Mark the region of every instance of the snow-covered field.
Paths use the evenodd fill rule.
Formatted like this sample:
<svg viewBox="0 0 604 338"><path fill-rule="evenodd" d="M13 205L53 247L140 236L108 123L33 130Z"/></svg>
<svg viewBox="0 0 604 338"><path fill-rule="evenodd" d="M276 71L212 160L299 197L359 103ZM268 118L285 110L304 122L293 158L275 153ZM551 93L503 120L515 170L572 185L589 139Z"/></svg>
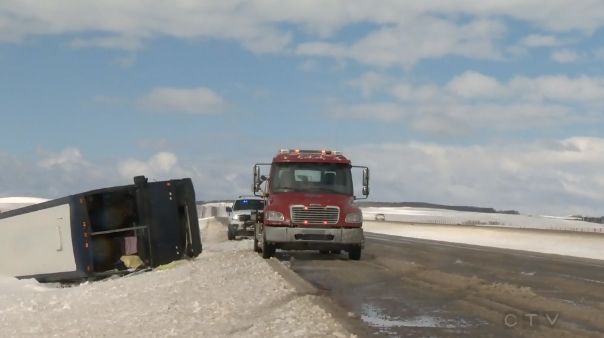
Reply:
<svg viewBox="0 0 604 338"><path fill-rule="evenodd" d="M459 243L497 248L517 250L585 258L604 260L604 235L596 234L537 231L528 229L473 227L468 227L445 225L410 224L387 222L365 221L363 227L366 232L455 243Z"/></svg>
<svg viewBox="0 0 604 338"><path fill-rule="evenodd" d="M2 337L248 337L349 337L350 333L320 305L316 296L300 294L264 260L251 250L251 240L227 241L223 225L210 218L201 221L203 228L204 251L196 260L182 261L149 272L64 288L53 285L40 284L33 280L18 280L7 277L0 278L0 331Z"/></svg>
<svg viewBox="0 0 604 338"><path fill-rule="evenodd" d="M422 208L401 207L370 207L366 208L362 208L364 219L369 221L376 220L376 215L383 215L387 221L422 224L465 225L492 227L524 228L533 229L567 231L604 233L604 225L576 220L534 215L517 215L493 213L464 212L451 210Z"/></svg>

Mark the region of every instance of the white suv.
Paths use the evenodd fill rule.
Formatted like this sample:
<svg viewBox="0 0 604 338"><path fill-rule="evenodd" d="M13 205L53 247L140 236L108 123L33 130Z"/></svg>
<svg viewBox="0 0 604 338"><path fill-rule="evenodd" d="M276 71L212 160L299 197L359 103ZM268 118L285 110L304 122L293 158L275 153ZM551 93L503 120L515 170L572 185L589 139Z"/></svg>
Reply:
<svg viewBox="0 0 604 338"><path fill-rule="evenodd" d="M255 225L259 215L263 213L264 205L264 200L260 197L253 196L249 197L241 196L233 203L232 207L227 207L227 211L229 212L229 223L227 233L228 240L234 240L236 236L247 235L252 236L254 233Z"/></svg>

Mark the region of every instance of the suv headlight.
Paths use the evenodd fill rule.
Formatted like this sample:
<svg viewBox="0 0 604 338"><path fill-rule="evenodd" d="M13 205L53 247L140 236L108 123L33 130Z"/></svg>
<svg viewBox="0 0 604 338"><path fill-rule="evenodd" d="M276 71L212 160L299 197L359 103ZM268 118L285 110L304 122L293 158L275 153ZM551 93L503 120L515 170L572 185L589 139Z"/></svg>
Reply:
<svg viewBox="0 0 604 338"><path fill-rule="evenodd" d="M345 222L348 223L362 223L362 213L360 212L353 212L346 215Z"/></svg>
<svg viewBox="0 0 604 338"><path fill-rule="evenodd" d="M266 215L266 220L269 221L284 221L284 216L281 212L273 211L268 211Z"/></svg>

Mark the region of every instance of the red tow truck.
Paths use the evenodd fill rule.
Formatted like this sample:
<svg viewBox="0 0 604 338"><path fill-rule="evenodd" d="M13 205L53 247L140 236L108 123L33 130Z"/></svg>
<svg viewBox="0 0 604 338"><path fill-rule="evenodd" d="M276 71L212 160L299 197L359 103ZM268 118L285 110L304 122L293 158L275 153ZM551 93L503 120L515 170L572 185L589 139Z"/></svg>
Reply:
<svg viewBox="0 0 604 338"><path fill-rule="evenodd" d="M348 252L349 260L359 260L364 243L361 209L354 203L358 198L354 196L352 168L360 168L362 172L362 191L363 199L369 195L369 168L362 166L352 166L350 161L341 152L329 150L314 150L282 149L274 157L271 163L258 163L254 165L253 177L253 191L256 196L263 196L266 200L263 216L255 228L254 251L262 253L263 258L269 258L274 255L276 249L289 250L318 250L322 253L339 253L343 250ZM270 176L261 175L261 166L270 166Z"/></svg>

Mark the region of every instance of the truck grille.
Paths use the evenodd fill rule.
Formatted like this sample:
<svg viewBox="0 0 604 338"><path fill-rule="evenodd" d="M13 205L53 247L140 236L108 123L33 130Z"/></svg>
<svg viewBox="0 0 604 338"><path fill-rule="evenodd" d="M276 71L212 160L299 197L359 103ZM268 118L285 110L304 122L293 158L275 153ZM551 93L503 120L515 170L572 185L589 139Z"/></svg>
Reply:
<svg viewBox="0 0 604 338"><path fill-rule="evenodd" d="M307 207L298 205L296 206L292 206L291 209L292 222L296 224L310 224L314 225L331 224L337 224L339 219L339 208L334 206L320 207Z"/></svg>
<svg viewBox="0 0 604 338"><path fill-rule="evenodd" d="M240 221L247 221L251 220L251 216L249 215L239 215L239 217L238 217Z"/></svg>
<svg viewBox="0 0 604 338"><path fill-rule="evenodd" d="M297 234L293 237L297 240L305 240L324 241L333 241L335 237L334 235L318 234Z"/></svg>

